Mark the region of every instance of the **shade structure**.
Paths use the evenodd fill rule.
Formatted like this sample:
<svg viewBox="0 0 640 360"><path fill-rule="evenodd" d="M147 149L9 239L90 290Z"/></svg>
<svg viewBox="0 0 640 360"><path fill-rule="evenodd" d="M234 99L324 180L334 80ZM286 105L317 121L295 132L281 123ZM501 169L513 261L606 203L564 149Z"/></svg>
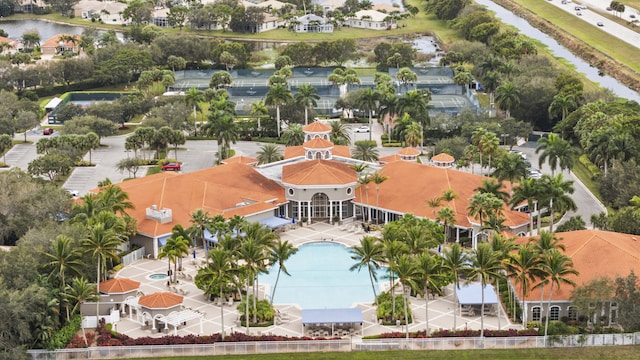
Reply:
<svg viewBox="0 0 640 360"><path fill-rule="evenodd" d="M302 310L302 321L303 325L310 324L324 324L347 323L362 323L363 319L362 310L358 308L349 308L345 309L316 309Z"/></svg>
<svg viewBox="0 0 640 360"><path fill-rule="evenodd" d="M100 283L100 292L107 294L123 294L138 290L140 286L140 282L126 278L115 278Z"/></svg>
<svg viewBox="0 0 640 360"><path fill-rule="evenodd" d="M461 286L457 291L458 303L461 305L482 305L482 285L478 283L473 283ZM496 294L492 286L486 285L484 287L484 304L487 305L498 304L498 299Z"/></svg>
<svg viewBox="0 0 640 360"><path fill-rule="evenodd" d="M288 219L277 217L273 216L275 217L264 218L266 219L259 220L260 223L267 226L272 229L280 227L285 226L291 223L292 222Z"/></svg>

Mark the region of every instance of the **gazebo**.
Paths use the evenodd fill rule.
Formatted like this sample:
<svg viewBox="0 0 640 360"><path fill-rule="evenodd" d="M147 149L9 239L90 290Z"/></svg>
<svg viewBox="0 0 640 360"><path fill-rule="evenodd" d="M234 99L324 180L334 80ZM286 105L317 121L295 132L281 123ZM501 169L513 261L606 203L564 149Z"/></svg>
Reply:
<svg viewBox="0 0 640 360"><path fill-rule="evenodd" d="M417 157L421 154L420 150L417 149L413 147L406 147L400 150L399 150L397 154L405 161L416 161Z"/></svg>
<svg viewBox="0 0 640 360"><path fill-rule="evenodd" d="M109 298L106 301L101 298L101 302L111 302L120 305L124 303L125 299L136 294L140 287L140 282L126 278L115 278L100 283L99 285L100 293L105 295ZM124 307L122 307L122 311L124 312Z"/></svg>
<svg viewBox="0 0 640 360"><path fill-rule="evenodd" d="M452 156L448 154L444 153L439 153L441 154L436 155L431 158L431 160L435 166L443 168L448 168L452 167L455 160L456 159Z"/></svg>

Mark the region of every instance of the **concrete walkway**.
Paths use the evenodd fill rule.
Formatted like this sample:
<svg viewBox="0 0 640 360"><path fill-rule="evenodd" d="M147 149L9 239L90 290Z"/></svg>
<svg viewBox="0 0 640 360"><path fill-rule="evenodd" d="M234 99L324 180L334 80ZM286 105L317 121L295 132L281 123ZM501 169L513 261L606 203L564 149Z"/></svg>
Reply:
<svg viewBox="0 0 640 360"><path fill-rule="evenodd" d="M221 307L207 300L206 296L193 284L193 277L197 272L197 267L203 264L205 257L205 249L196 249L196 260L191 257L183 259L185 277L178 277L179 282L178 287L185 293L183 305L204 313L203 335L221 332ZM354 224L335 226L327 224L315 224L286 230L280 234L281 238L290 242L296 247L310 242L333 241L349 246L357 245L363 233L354 229ZM152 280L149 276L153 274L166 274L168 266L167 260L142 259L122 269L116 276L130 278L141 282L140 291L146 294L167 290L167 279ZM249 333L254 335L269 334L288 336L303 336L301 310L296 304L275 304L276 309L287 317L281 324L258 328L249 328ZM445 296L429 300L429 322L431 331L453 328L453 313L455 305L451 285L445 289ZM382 333L403 331L403 326L384 326L376 322L375 305L363 303L356 306L363 312L363 337ZM141 329L141 325L135 321L135 314L131 321L126 313L114 328L118 331L132 337L141 337L145 336L160 337L165 334ZM245 332L246 328L240 326L239 319L241 313L237 310L238 302L231 305L223 305L224 317L224 329L227 333L236 332ZM425 300L413 297L408 298L415 319L409 326L410 331L424 330L426 326ZM480 329L480 315L472 316L457 316L457 329ZM193 320L178 328L178 335L199 334L200 328L199 321ZM501 329L521 328L520 324L511 324L502 310L499 322ZM485 315L485 329L498 329L498 317ZM262 285L259 297L265 296ZM367 235L378 235L373 232Z"/></svg>

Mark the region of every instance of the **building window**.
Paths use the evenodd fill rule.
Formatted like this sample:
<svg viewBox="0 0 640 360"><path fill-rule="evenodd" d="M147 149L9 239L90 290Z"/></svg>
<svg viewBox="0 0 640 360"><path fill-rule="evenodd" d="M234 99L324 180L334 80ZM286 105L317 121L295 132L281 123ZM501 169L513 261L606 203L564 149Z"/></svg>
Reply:
<svg viewBox="0 0 640 360"><path fill-rule="evenodd" d="M569 306L568 309L568 316L569 320L577 320L577 311L576 307L572 306Z"/></svg>
<svg viewBox="0 0 640 360"><path fill-rule="evenodd" d="M541 308L538 306L536 306L532 308L532 321L540 321L541 319Z"/></svg>
<svg viewBox="0 0 640 360"><path fill-rule="evenodd" d="M330 203L329 198L326 194L322 193L317 193L313 195L311 202L312 218L329 218L329 207Z"/></svg>
<svg viewBox="0 0 640 360"><path fill-rule="evenodd" d="M290 188L288 190L289 195L293 196L295 192L294 189Z"/></svg>
<svg viewBox="0 0 640 360"><path fill-rule="evenodd" d="M558 321L559 319L560 307L558 306L552 306L550 309L549 321Z"/></svg>
<svg viewBox="0 0 640 360"><path fill-rule="evenodd" d="M347 195L351 195L352 193L352 187L351 189L350 187L346 189L346 193Z"/></svg>

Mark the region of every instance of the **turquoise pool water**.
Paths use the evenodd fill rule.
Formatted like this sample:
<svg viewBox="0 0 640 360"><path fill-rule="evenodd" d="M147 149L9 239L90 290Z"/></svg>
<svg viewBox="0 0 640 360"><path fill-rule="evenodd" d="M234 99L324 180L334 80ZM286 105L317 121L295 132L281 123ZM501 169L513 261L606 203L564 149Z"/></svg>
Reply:
<svg viewBox="0 0 640 360"><path fill-rule="evenodd" d="M353 307L355 303L371 303L375 301L367 269L352 272L348 269L356 262L352 259L348 248L340 244L331 242L303 244L296 253L284 264L291 276L281 273L274 297L274 304L297 304L303 309L348 308ZM259 276L260 284L269 284L270 295L276 280L279 266L275 265L268 274ZM383 281L385 270L379 270L377 274L378 282ZM375 282L376 293L380 293L378 286Z"/></svg>

